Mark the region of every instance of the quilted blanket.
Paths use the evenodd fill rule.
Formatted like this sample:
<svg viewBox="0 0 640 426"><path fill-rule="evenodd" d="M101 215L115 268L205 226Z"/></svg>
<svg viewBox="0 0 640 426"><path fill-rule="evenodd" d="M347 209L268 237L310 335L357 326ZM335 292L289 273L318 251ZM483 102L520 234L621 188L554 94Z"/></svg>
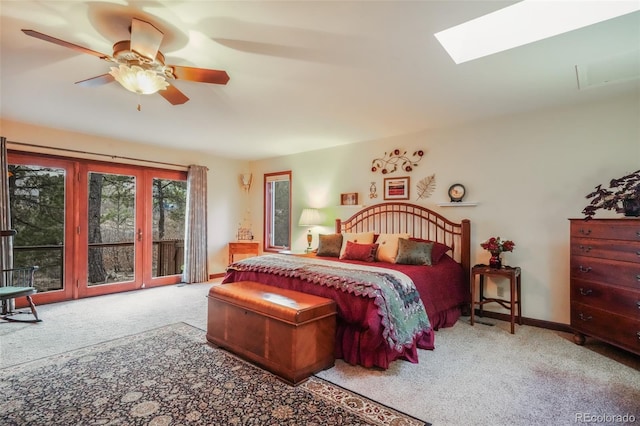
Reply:
<svg viewBox="0 0 640 426"><path fill-rule="evenodd" d="M417 337L431 328L425 309L419 294L412 281L408 276L401 272L367 265L345 264L337 265L333 262L320 259L306 258L287 255L274 254L245 259L229 265L228 270L259 272L305 280L316 285L332 287L343 292L373 299L379 313L383 327L383 336L387 345L397 352L413 345Z"/></svg>

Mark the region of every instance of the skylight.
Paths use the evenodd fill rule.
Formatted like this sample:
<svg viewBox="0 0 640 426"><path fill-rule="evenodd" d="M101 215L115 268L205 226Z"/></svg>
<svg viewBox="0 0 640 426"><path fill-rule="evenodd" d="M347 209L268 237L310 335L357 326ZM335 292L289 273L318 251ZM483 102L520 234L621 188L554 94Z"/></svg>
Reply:
<svg viewBox="0 0 640 426"><path fill-rule="evenodd" d="M640 0L526 0L442 31L434 35L457 64L490 55L610 19L640 10Z"/></svg>

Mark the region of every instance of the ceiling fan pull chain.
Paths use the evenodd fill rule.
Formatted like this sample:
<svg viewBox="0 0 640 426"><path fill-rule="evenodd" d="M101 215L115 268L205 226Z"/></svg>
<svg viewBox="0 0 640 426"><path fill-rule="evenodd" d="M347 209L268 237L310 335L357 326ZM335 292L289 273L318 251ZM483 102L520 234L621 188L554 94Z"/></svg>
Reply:
<svg viewBox="0 0 640 426"><path fill-rule="evenodd" d="M138 103L137 110L140 111L141 111L141 101L140 97L141 99L140 93L136 94L138 95Z"/></svg>

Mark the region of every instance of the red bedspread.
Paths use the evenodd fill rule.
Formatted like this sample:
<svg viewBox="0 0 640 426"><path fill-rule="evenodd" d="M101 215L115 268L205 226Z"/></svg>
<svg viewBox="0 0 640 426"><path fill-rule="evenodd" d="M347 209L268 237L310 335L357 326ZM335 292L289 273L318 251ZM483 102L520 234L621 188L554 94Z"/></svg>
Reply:
<svg viewBox="0 0 640 426"><path fill-rule="evenodd" d="M460 306L469 301L468 290L464 284L462 269L455 261L445 256L436 266L425 266L401 265L378 262L373 264L359 261L344 261L333 258L320 258L332 261L385 267L402 272L411 277L419 292L433 329L419 336L412 346L403 348L400 352L393 350L385 343L378 309L372 299L345 293L330 287L315 285L300 279L280 276L267 273L247 271L236 271L230 267L222 283L248 280L308 293L335 300L338 308L338 314L335 356L351 364L387 369L393 360L404 359L414 363L418 362L417 349L434 349L434 329L453 325L460 314Z"/></svg>
<svg viewBox="0 0 640 426"><path fill-rule="evenodd" d="M378 262L373 265L393 269L404 273L412 279L421 296L426 311L432 326L435 330L453 326L459 317L461 306L471 303L469 289L464 279L464 273L462 267L449 256L445 256L434 266L425 266L394 264ZM340 262L359 263L367 264L365 262L340 260Z"/></svg>

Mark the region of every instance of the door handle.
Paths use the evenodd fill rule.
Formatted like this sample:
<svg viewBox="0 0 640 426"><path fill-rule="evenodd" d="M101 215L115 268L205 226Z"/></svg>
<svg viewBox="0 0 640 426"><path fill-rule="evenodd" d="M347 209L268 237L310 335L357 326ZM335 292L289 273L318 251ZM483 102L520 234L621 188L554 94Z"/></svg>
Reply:
<svg viewBox="0 0 640 426"><path fill-rule="evenodd" d="M142 232L140 228L139 228L137 233L137 237L138 241L142 241Z"/></svg>

